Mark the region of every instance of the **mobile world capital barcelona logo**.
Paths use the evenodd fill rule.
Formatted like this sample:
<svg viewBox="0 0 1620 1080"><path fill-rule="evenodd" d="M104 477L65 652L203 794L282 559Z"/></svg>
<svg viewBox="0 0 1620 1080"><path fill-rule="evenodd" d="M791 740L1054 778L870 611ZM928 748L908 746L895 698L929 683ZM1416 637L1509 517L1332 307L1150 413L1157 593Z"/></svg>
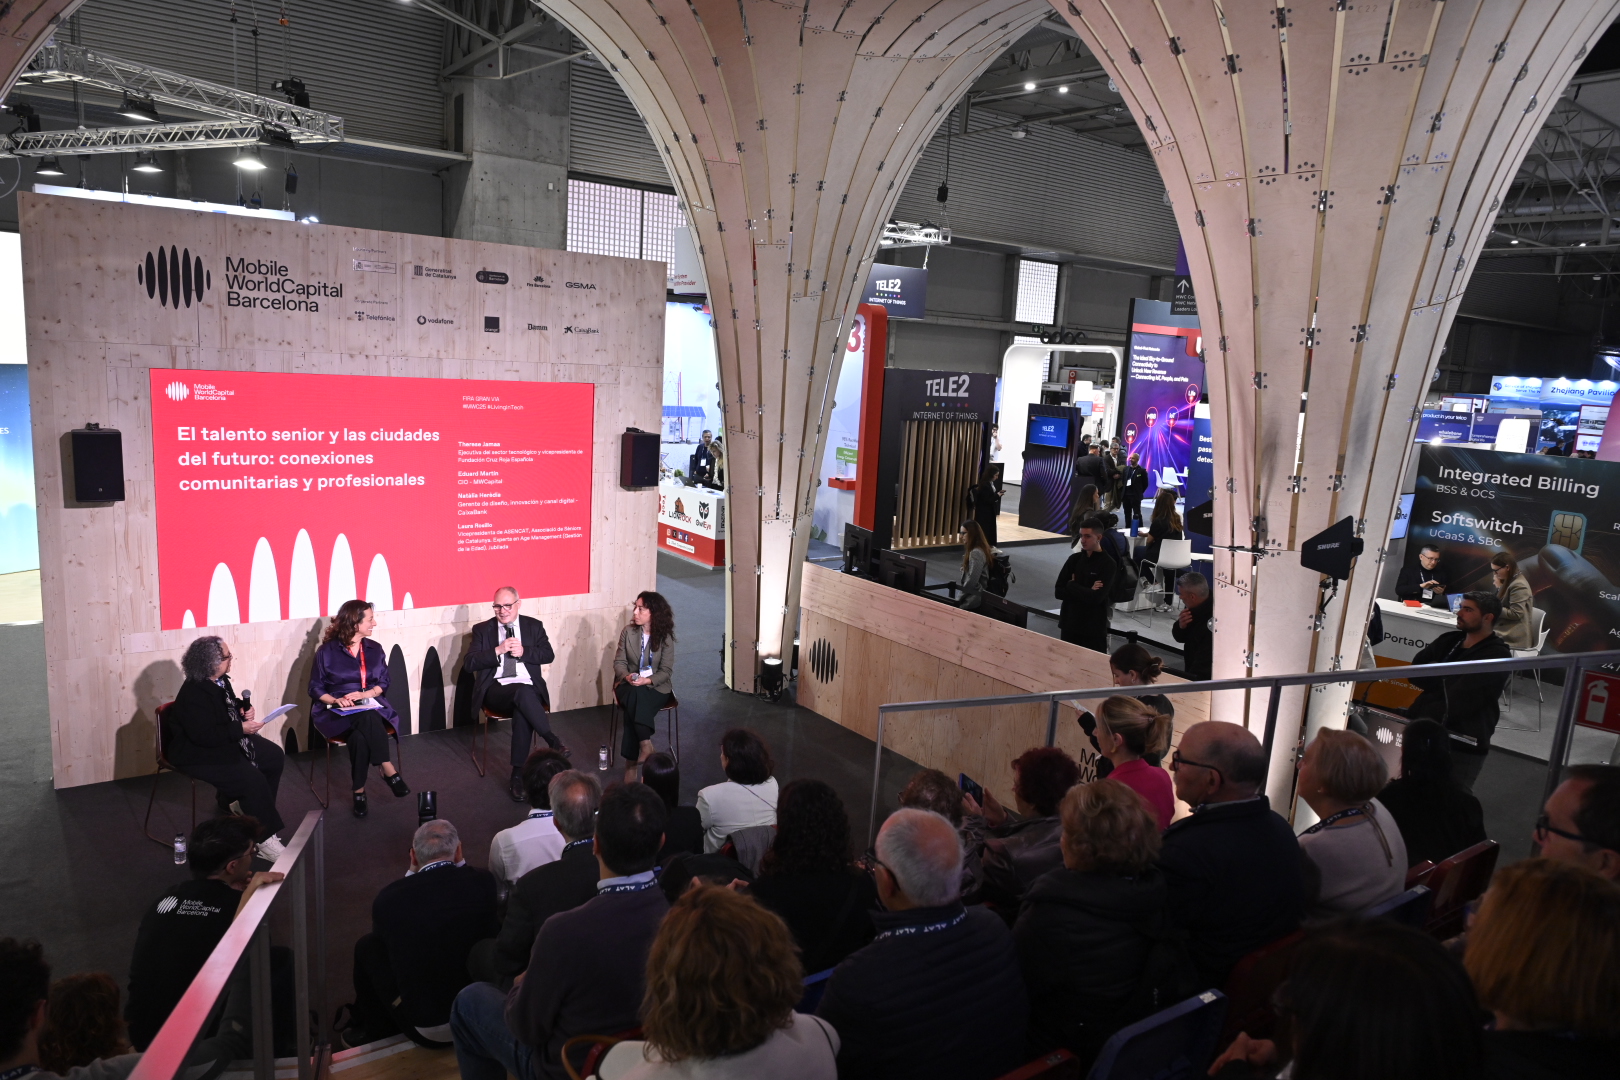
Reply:
<svg viewBox="0 0 1620 1080"><path fill-rule="evenodd" d="M186 400L190 395L190 389L187 384L177 381L169 383L165 389L166 396L172 400L177 402Z"/></svg>
<svg viewBox="0 0 1620 1080"><path fill-rule="evenodd" d="M200 256L192 256L188 249L181 251L172 245L165 251L162 247L146 254L144 262L137 265L137 278L149 299L155 299L161 306L190 307L194 300L200 304L207 289L211 287L211 272L205 269Z"/></svg>

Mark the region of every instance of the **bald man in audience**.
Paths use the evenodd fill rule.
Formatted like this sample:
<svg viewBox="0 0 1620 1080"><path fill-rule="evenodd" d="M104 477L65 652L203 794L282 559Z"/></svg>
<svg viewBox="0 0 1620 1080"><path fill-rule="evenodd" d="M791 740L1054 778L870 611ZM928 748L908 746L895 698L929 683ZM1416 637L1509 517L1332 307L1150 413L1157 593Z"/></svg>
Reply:
<svg viewBox="0 0 1620 1080"><path fill-rule="evenodd" d="M1548 799L1536 824L1533 837L1543 857L1582 866L1610 880L1620 880L1620 766L1585 764L1569 767L1564 780Z"/></svg>
<svg viewBox="0 0 1620 1080"><path fill-rule="evenodd" d="M1188 728L1171 760L1176 797L1193 807L1192 815L1172 824L1164 835L1159 864L1169 886L1171 917L1189 932L1189 948L1203 987L1223 986L1234 964L1248 953L1297 929L1307 907L1310 869L1288 822L1271 808L1261 789L1266 773L1266 757L1260 742L1241 725L1206 721Z"/></svg>

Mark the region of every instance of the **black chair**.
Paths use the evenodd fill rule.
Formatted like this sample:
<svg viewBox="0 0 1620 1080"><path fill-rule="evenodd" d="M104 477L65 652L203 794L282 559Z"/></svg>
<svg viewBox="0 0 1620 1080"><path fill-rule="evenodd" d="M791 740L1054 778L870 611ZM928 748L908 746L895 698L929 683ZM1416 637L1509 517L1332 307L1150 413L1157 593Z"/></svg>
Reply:
<svg viewBox="0 0 1620 1080"><path fill-rule="evenodd" d="M152 835L150 831L150 823L158 785L164 772L180 772L164 755L164 718L174 702L170 701L158 706L155 712L155 753L157 766L153 781L143 828L147 838L166 847L172 846L173 840ZM195 830L197 817L196 810L196 791L198 780L188 775L191 785L191 828Z"/></svg>
<svg viewBox="0 0 1620 1080"><path fill-rule="evenodd" d="M1118 1031L1105 1044L1088 1075L1088 1080L1134 1080L1151 1077L1155 1080L1191 1080L1204 1077L1214 1058L1226 1011L1226 998L1219 990L1207 990Z"/></svg>
<svg viewBox="0 0 1620 1080"><path fill-rule="evenodd" d="M314 766L312 762L310 772L306 779L312 793L324 808L329 808L331 801L331 783L332 751L334 746L347 747L347 734L339 736L323 736L326 742L325 761L325 798L316 790L313 783ZM403 776L403 761L402 746L398 730L393 724L384 721L395 747L397 760L396 767L399 773Z"/></svg>
<svg viewBox="0 0 1620 1080"><path fill-rule="evenodd" d="M1433 899L1433 893L1426 886L1418 885L1365 910L1362 916L1368 919L1387 918L1401 924L1421 930L1426 927Z"/></svg>
<svg viewBox="0 0 1620 1080"><path fill-rule="evenodd" d="M679 741L679 704L677 698L672 694L668 703L660 710L659 715L668 715L668 725L666 731L666 746L678 762L680 758ZM609 749L609 763L613 763L617 756L617 733L621 722L622 708L615 697L610 716Z"/></svg>

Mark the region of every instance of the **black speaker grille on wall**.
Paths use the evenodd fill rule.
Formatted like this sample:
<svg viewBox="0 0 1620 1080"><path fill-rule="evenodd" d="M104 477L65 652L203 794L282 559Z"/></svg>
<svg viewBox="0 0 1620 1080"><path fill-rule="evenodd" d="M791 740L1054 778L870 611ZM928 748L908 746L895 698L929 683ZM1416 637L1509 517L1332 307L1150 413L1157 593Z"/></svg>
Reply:
<svg viewBox="0 0 1620 1080"><path fill-rule="evenodd" d="M632 428L625 431L621 436L621 487L627 489L645 488L657 486L659 476L660 436L654 432L646 432Z"/></svg>
<svg viewBox="0 0 1620 1080"><path fill-rule="evenodd" d="M809 658L811 672L819 682L828 683L836 676L838 669L836 650L827 639L817 639L811 646Z"/></svg>
<svg viewBox="0 0 1620 1080"><path fill-rule="evenodd" d="M108 503L125 500L125 478L122 452L121 433L117 430L88 426L70 432L73 500L79 503Z"/></svg>

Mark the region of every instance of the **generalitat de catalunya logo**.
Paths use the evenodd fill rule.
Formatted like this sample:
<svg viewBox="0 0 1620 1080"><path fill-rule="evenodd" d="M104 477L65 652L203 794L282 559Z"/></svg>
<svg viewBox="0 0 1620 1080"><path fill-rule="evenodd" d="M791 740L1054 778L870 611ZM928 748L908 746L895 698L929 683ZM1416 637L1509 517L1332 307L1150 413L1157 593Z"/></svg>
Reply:
<svg viewBox="0 0 1620 1080"><path fill-rule="evenodd" d="M207 289L211 287L211 271L206 269L200 256L194 256L186 249L182 251L171 245L166 251L160 247L154 252L148 252L143 263L137 263L137 278L149 299L155 299L161 306L190 307L194 300L200 304Z"/></svg>
<svg viewBox="0 0 1620 1080"><path fill-rule="evenodd" d="M177 402L186 400L190 395L190 389L188 385L181 382L176 381L169 383L165 389L166 396L172 400Z"/></svg>

